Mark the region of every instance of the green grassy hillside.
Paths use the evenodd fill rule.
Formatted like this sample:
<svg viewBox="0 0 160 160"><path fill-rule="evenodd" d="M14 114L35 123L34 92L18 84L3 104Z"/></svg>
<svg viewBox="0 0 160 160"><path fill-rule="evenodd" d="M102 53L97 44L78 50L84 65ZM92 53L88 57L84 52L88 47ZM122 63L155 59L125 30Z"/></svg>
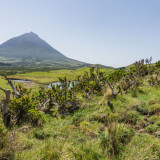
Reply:
<svg viewBox="0 0 160 160"><path fill-rule="evenodd" d="M18 85L17 89L21 95L11 99L9 103L9 112L6 117L0 114L0 159L33 160L39 159L44 160L160 160L160 71L160 60L153 67L140 61L128 70L114 70L107 75L100 69L90 68L88 72L81 72L84 70L78 70L81 74L76 84L72 84L72 88L67 82L67 78L60 78L61 86L53 86L49 90L42 86L37 88L32 92ZM11 123L3 123L7 119ZM1 103L2 106L6 103Z"/></svg>
<svg viewBox="0 0 160 160"><path fill-rule="evenodd" d="M28 124L17 127L15 127L8 131L8 135L13 135L13 139L10 144L11 151L6 150L5 153L9 156L14 153L14 159L25 160L45 159L46 160L59 159L63 160L78 159L88 160L99 159L122 159L126 160L133 159L137 160L152 159L158 160L160 157L160 114L159 116L160 108L160 87L152 87L144 86L137 92L130 92L125 95L119 95L113 102L115 109L114 113L111 112L107 103L105 96L96 96L92 97L92 100L85 100L80 96L83 101L80 109L72 115L62 117L53 113L49 114L42 114L45 122L41 127L32 127ZM112 149L118 152L118 156L112 156L108 154L113 152ZM13 153L9 153L12 151L13 149Z"/></svg>

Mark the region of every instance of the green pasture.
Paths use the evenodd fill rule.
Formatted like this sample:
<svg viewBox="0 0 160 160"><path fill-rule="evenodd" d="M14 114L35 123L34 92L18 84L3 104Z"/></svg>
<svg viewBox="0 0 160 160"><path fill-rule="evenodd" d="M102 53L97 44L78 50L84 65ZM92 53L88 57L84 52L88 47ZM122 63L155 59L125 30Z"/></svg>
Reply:
<svg viewBox="0 0 160 160"><path fill-rule="evenodd" d="M8 82L0 76L0 87L4 89L11 89L11 88L8 84ZM4 92L1 90L0 91L0 99L3 99L5 96Z"/></svg>
<svg viewBox="0 0 160 160"><path fill-rule="evenodd" d="M13 85L15 85L19 84L23 86L24 87L29 88L33 91L37 90L39 85L35 83L26 84L26 83L17 82L13 82ZM11 87L10 86L6 80L2 77L0 75L0 87L6 90L6 89L10 89L12 91ZM4 97L5 99L5 94L1 89L0 92L0 99L1 101Z"/></svg>
<svg viewBox="0 0 160 160"><path fill-rule="evenodd" d="M18 74L10 76L10 78L20 79L25 80L30 80L34 82L39 83L47 84L51 82L55 82L59 80L58 79L59 77L63 77L66 76L68 80L76 80L76 78L77 76L82 74L86 71L89 71L90 68L78 68L80 69L70 70L65 70L67 69L61 70L54 70L46 72L33 72L21 74ZM107 73L111 72L113 70L111 69L100 69L103 71Z"/></svg>

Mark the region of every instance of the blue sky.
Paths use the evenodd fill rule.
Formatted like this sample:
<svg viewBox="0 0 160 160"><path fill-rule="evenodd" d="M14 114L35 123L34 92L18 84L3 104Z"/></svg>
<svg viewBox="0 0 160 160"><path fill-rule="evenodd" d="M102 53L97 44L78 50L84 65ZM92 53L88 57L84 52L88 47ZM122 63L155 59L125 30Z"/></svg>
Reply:
<svg viewBox="0 0 160 160"><path fill-rule="evenodd" d="M160 0L0 0L0 21L1 19L0 27L1 31L0 38L0 44L13 37L32 31L37 34L55 48L68 57L93 64L97 63L109 66L119 67L128 65L142 58L148 58L153 55L153 62L160 60Z"/></svg>

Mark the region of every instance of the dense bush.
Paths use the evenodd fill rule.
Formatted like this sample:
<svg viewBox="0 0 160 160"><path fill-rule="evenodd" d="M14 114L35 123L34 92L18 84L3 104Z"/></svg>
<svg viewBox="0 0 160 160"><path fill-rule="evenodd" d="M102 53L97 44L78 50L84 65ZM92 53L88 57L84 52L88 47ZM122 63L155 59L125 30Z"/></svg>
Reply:
<svg viewBox="0 0 160 160"><path fill-rule="evenodd" d="M36 102L32 101L33 100L29 97L31 96L24 96L20 98L19 99L15 98L11 100L9 108L9 110L11 114L12 120L13 123L18 124L22 123L23 122L29 122L33 124L34 125L38 123L38 119L39 120L42 118L40 112L38 111Z"/></svg>
<svg viewBox="0 0 160 160"><path fill-rule="evenodd" d="M66 77L62 78L59 78L61 84L56 86L52 86L52 89L48 92L50 92L50 100L53 102L57 103L57 105L59 113L63 114L64 116L64 114L73 113L79 108L80 102L77 98L76 95L74 88L74 87L73 83L71 88L70 85L71 82L68 82Z"/></svg>
<svg viewBox="0 0 160 160"><path fill-rule="evenodd" d="M105 85L105 73L99 70L101 69L92 67L89 72L85 72L84 75L78 76L77 81L78 79L78 82L76 86L76 90L79 91L84 91L86 93L86 97L88 98L90 94L101 94L102 91Z"/></svg>

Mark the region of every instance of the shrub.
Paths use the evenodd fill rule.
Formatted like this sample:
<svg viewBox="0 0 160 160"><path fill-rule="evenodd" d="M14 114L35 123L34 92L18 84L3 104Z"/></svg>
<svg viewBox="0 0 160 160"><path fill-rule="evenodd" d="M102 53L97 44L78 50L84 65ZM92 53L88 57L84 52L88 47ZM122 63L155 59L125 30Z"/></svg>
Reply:
<svg viewBox="0 0 160 160"><path fill-rule="evenodd" d="M9 110L11 114L12 119L12 123L14 120L14 123L19 124L23 122L29 122L34 125L36 125L38 121L41 117L40 111L36 110L37 104L31 101L33 100L28 96L24 96L22 97L18 99L12 99L10 103Z"/></svg>
<svg viewBox="0 0 160 160"><path fill-rule="evenodd" d="M85 92L85 97L88 98L88 95L91 94L101 94L102 91L104 87L105 83L105 79L104 72L100 71L99 68L97 68L91 67L89 72L86 72L82 75L77 77L78 81L78 83L76 85L76 90L79 91Z"/></svg>
<svg viewBox="0 0 160 160"><path fill-rule="evenodd" d="M32 125L37 125L40 120L42 121L43 120L42 117L41 113L37 110L33 109L29 109L31 110L28 110L28 114L30 121ZM39 122L39 124L40 124L40 123Z"/></svg>
<svg viewBox="0 0 160 160"><path fill-rule="evenodd" d="M67 82L67 81L66 77L62 78L59 78L61 84L56 86L52 86L52 89L50 91L50 97L49 95L51 102L57 103L58 107L58 109L59 113L64 115L71 114L72 114L79 109L80 102L77 98L75 93L75 89L73 88L69 88L69 86L70 82Z"/></svg>
<svg viewBox="0 0 160 160"><path fill-rule="evenodd" d="M159 68L160 68L160 60L156 62L156 67Z"/></svg>

